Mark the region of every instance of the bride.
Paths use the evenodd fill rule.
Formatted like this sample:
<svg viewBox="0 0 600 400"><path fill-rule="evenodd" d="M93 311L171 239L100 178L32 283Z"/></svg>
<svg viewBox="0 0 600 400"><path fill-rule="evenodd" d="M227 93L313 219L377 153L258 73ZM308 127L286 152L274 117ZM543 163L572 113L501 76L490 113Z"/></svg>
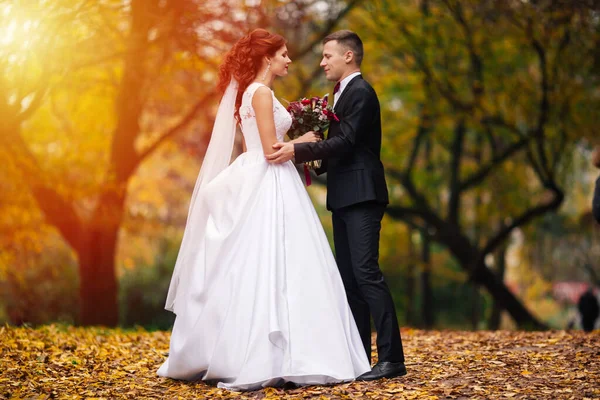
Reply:
<svg viewBox="0 0 600 400"><path fill-rule="evenodd" d="M159 376L188 380L202 379L231 390L252 390L292 382L299 385L322 384L350 381L371 369L347 301L342 281L322 226L298 173L291 161L280 165L269 164L264 156L273 152L272 144L282 141L291 124L291 117L271 91L273 78L287 76L290 61L284 38L261 29L256 29L238 41L226 55L219 74L219 86L224 92L217 114L211 138L192 197L185 231L167 297L166 308L177 315L171 335L169 356L157 372ZM241 125L246 151L230 163L237 123ZM318 141L311 132L296 141Z"/></svg>

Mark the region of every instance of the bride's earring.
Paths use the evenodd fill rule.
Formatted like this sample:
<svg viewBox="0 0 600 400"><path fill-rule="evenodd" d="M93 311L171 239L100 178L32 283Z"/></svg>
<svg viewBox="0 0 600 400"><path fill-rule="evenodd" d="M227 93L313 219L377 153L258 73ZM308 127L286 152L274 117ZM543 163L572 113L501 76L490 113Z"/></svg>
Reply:
<svg viewBox="0 0 600 400"><path fill-rule="evenodd" d="M268 73L270 69L271 63L269 62L265 71L262 77L262 81L264 82L266 78L267 74Z"/></svg>

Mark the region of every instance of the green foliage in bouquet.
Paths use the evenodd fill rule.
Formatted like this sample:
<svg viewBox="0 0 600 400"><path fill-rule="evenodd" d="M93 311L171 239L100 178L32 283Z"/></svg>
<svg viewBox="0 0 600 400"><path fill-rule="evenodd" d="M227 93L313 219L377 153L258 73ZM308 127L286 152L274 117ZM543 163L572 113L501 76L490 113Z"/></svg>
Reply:
<svg viewBox="0 0 600 400"><path fill-rule="evenodd" d="M318 133L323 137L323 133L329 126L331 120L340 121L328 103L328 94L322 98L316 97L309 98L303 98L297 101L290 102L287 108L292 117L292 124L287 133L288 137L293 140L301 136L307 132L312 131Z"/></svg>

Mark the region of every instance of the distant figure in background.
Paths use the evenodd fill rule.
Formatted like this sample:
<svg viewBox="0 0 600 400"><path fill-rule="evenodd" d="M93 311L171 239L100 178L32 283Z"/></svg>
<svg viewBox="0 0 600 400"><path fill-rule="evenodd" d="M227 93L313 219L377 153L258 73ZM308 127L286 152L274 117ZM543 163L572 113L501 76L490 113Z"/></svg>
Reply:
<svg viewBox="0 0 600 400"><path fill-rule="evenodd" d="M579 299L578 304L578 309L580 314L582 327L584 331L589 332L593 331L595 326L596 321L600 313L600 306L591 286L587 291L583 293Z"/></svg>
<svg viewBox="0 0 600 400"><path fill-rule="evenodd" d="M596 181L595 186L594 194L592 204L592 213L595 220L600 224L600 177L598 177ZM592 154L592 162L594 166L600 169L600 146L596 146Z"/></svg>

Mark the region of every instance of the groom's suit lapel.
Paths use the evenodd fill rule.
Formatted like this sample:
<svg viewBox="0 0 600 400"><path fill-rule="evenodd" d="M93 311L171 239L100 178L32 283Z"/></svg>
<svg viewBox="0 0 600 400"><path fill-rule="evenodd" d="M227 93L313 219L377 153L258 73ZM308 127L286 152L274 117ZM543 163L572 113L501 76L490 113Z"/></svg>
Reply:
<svg viewBox="0 0 600 400"><path fill-rule="evenodd" d="M334 107L334 111L341 110L341 106L342 102L348 98L349 98L349 93L352 86L352 85L360 79L362 79L362 75L357 75L357 76L350 80L341 95L341 96L336 103Z"/></svg>

